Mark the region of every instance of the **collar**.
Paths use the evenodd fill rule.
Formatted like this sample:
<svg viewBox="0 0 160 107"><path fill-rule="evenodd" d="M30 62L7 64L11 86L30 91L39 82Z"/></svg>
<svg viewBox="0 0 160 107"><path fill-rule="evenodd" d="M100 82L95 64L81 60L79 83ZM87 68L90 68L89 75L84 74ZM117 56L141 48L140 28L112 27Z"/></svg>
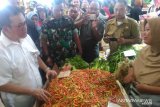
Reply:
<svg viewBox="0 0 160 107"><path fill-rule="evenodd" d="M128 21L128 17L126 15L125 18L123 21L123 23L127 23L125 24L130 23Z"/></svg>
<svg viewBox="0 0 160 107"><path fill-rule="evenodd" d="M10 40L7 36L6 38L5 34L2 32L4 31L1 31L0 40L5 47L7 47L13 44L16 44L17 45L21 43Z"/></svg>
<svg viewBox="0 0 160 107"><path fill-rule="evenodd" d="M122 22L128 24L126 23L130 23L128 21L128 17L126 16L122 21ZM115 17L111 23L112 24L113 24L117 25L117 21Z"/></svg>

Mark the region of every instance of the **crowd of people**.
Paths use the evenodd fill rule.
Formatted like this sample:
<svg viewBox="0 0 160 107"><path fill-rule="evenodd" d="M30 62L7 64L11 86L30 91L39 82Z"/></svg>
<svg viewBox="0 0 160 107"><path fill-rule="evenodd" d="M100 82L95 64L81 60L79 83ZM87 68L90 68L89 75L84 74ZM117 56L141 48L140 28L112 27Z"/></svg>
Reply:
<svg viewBox="0 0 160 107"><path fill-rule="evenodd" d="M118 50L118 46L126 46L141 43L142 39L147 45L140 53L140 54L133 64L132 68L129 69L128 74L124 79L124 83L131 85L135 83L134 87L144 96L139 96L139 98L153 98L153 101L156 107L160 104L158 99L160 92L159 78L158 74L159 70L159 38L158 40L160 19L156 18L150 20L146 20L144 30L140 38L140 30L138 21L140 19L136 17L143 13L141 11L142 5L135 0L133 0L134 8L129 12L131 12L128 16L128 6L126 0L114 0L112 1L106 0L106 3L102 4L96 0L84 0L83 2L80 0L72 0L70 4L62 0L54 0L51 9L47 8L40 4L35 3L31 10L24 13L24 10L20 9L16 3L12 3L2 10L0 12L0 27L2 28L1 32L0 41L0 87L1 97L3 102L6 107L32 107L34 104L36 99L47 102L49 100L50 94L41 88L46 79L52 76L56 76L60 69L65 63L66 58L70 58L79 55L87 62L90 63L95 59L99 57L99 50L102 49L100 43L103 39L109 46L111 55ZM135 105L141 107L141 104Z"/></svg>

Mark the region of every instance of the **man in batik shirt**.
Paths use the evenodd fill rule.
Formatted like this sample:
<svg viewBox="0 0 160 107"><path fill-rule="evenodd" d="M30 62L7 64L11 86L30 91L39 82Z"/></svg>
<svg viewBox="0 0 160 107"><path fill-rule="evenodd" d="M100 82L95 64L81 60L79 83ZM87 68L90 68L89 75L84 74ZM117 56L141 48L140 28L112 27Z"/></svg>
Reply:
<svg viewBox="0 0 160 107"><path fill-rule="evenodd" d="M64 63L66 58L68 58L72 57L76 55L76 50L78 46L78 51L81 56L82 52L82 51L78 34L78 30L74 28L74 23L71 18L62 15L63 13L63 3L57 0L53 1L55 2L53 10L53 15L52 19L45 21L45 22L42 28L41 41L43 52L44 55L47 56L47 61L50 66L52 66L55 64L59 66L57 67L63 66Z"/></svg>

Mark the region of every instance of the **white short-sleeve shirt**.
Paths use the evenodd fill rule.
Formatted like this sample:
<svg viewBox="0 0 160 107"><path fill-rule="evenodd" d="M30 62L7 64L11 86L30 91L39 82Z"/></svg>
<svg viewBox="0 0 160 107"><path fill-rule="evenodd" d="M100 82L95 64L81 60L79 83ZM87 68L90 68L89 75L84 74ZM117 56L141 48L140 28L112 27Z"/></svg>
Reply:
<svg viewBox="0 0 160 107"><path fill-rule="evenodd" d="M42 82L38 68L38 60L39 52L29 35L28 35L24 38L19 41L21 42L16 42L12 41L9 39L1 32L0 41L0 86L5 84L9 82L16 85L28 88L32 88L33 89L42 87ZM18 95L9 93L1 92L1 96L3 101L4 102L6 107L32 107L34 103L35 99L34 97L25 95Z"/></svg>

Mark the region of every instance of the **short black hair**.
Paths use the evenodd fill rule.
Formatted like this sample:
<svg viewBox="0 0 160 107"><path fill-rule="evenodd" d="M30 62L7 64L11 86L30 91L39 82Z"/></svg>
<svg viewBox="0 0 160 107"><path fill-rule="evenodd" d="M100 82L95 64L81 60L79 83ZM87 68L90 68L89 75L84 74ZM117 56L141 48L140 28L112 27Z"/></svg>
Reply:
<svg viewBox="0 0 160 107"><path fill-rule="evenodd" d="M10 17L13 16L17 15L21 13L24 15L23 11L19 8L20 7L14 6L9 5L7 6L0 11L0 27L3 28L5 26L9 26L11 22L10 21Z"/></svg>

